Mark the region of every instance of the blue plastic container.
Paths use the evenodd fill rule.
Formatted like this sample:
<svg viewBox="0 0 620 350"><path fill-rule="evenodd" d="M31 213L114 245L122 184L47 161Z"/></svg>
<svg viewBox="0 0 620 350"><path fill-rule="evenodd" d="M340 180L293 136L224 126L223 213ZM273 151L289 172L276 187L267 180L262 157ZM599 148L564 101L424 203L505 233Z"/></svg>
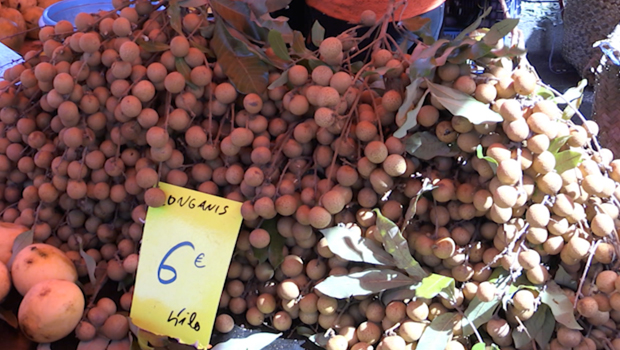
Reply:
<svg viewBox="0 0 620 350"><path fill-rule="evenodd" d="M105 11L109 11L114 9L111 1L96 0L89 2L86 0L63 0L52 5L45 9L40 19L39 26L54 25L61 20L66 20L74 24L74 20L77 14L82 12L91 13L96 13L102 10Z"/></svg>

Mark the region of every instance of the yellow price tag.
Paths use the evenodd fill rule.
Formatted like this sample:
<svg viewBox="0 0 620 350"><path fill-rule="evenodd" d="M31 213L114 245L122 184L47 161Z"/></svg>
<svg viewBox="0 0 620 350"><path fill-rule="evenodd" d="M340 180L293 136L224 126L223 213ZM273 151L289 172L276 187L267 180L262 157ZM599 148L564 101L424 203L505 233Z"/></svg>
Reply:
<svg viewBox="0 0 620 350"><path fill-rule="evenodd" d="M150 332L175 338L184 344L191 344L202 350L208 346L221 294L242 220L240 209L242 203L160 182L159 187L166 193L166 204L158 208L149 208L147 213L130 316L135 325Z"/></svg>

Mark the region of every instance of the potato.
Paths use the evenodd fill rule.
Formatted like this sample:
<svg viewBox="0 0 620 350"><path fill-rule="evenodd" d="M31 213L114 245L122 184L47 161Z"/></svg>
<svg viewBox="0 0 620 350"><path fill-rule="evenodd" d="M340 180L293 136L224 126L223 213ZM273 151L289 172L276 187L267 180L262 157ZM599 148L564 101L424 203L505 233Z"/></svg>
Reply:
<svg viewBox="0 0 620 350"><path fill-rule="evenodd" d="M12 249L15 238L20 234L28 230L26 227L19 225L11 223L0 222L0 261L6 265L10 259L12 253ZM4 31L0 31L0 33L7 33Z"/></svg>
<svg viewBox="0 0 620 350"><path fill-rule="evenodd" d="M10 278L8 269L4 263L0 261L0 301L1 303L8 294L11 288L11 280Z"/></svg>
<svg viewBox="0 0 620 350"><path fill-rule="evenodd" d="M17 254L11 267L11 272L13 283L20 294L25 295L29 289L38 283L47 280L58 279L73 282L77 281L78 275L75 267L71 260L59 249L51 245L40 243L27 246Z"/></svg>
<svg viewBox="0 0 620 350"><path fill-rule="evenodd" d="M37 284L31 288L22 301L18 311L18 319L21 330L31 340L41 343L50 343L61 339L68 335L74 330L81 318L84 311L85 299L79 287L72 282L61 280L47 280Z"/></svg>

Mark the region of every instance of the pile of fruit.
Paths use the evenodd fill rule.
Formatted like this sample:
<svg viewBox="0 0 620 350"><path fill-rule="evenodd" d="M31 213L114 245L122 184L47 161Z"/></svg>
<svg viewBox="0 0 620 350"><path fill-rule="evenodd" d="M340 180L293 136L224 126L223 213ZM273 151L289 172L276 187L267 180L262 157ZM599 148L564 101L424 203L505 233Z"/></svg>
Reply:
<svg viewBox="0 0 620 350"><path fill-rule="evenodd" d="M0 5L0 30L3 38L0 42L15 50L20 48L26 38L35 40L38 39L39 18L42 16L44 9L60 0L5 0Z"/></svg>
<svg viewBox="0 0 620 350"><path fill-rule="evenodd" d="M132 287L146 211L166 203L159 181L242 202L243 223L222 295L214 330L226 334L237 324L305 335L328 350L477 349L620 349L617 324L620 320L620 281L617 272L620 161L595 141L598 129L594 122L572 123L580 96L573 90L563 96L541 83L516 45L504 44L503 37L517 25L513 19L481 31L474 25L452 41L434 41L425 34L425 21L416 19L399 24L423 38L409 55L385 31L389 18L366 11L359 25L337 37L323 38L321 24L314 24L311 40L317 51L308 50L304 36L269 15L273 1L171 0L156 4L142 0L130 3L114 0L116 12L77 15L74 26L65 20L39 31L43 52L27 52L24 63L7 70L0 85L0 209L5 228L0 231L0 299L9 292L11 282L24 297L18 312L19 327L34 341L54 342L74 330L78 340L129 344ZM98 297L98 290L109 279L125 292L119 300ZM83 303L74 282L80 280L88 299ZM166 346L167 339L147 336L152 345ZM370 37L370 46L357 45ZM76 304L60 303L67 297ZM49 292L55 302L44 300Z"/></svg>

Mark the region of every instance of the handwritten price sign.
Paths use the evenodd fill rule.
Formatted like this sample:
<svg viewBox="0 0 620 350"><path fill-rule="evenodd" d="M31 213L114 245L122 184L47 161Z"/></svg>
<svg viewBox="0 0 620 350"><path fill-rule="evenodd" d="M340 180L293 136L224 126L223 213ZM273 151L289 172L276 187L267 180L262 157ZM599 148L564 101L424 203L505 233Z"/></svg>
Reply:
<svg viewBox="0 0 620 350"><path fill-rule="evenodd" d="M136 326L156 334L173 337L185 344L191 344L201 349L206 348L209 342L220 297L234 247L242 220L240 212L241 203L160 182L159 186L166 194L167 198L165 206L148 209L146 220L130 317Z"/></svg>

